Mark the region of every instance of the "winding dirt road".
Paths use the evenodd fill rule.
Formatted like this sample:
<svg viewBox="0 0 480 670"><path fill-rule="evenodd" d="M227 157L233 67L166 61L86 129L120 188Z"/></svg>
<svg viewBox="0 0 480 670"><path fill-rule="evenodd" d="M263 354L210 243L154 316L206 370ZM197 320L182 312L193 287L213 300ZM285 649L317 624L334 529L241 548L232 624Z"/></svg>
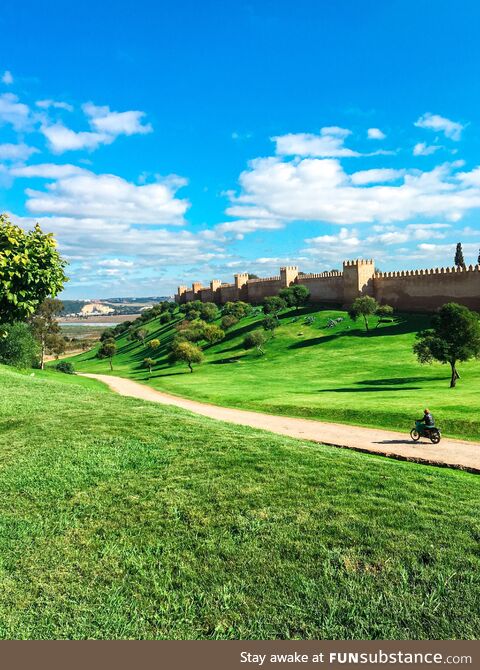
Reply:
<svg viewBox="0 0 480 670"><path fill-rule="evenodd" d="M471 442L443 438L439 446L423 440L416 444L412 442L408 435L391 431L323 422L299 418L294 418L212 405L164 393L142 384L123 378L107 375L85 373L81 376L93 378L105 383L114 391L122 395L168 405L173 405L210 418L269 431L294 438L381 455L402 460L407 460L431 465L456 468L480 474L480 444Z"/></svg>

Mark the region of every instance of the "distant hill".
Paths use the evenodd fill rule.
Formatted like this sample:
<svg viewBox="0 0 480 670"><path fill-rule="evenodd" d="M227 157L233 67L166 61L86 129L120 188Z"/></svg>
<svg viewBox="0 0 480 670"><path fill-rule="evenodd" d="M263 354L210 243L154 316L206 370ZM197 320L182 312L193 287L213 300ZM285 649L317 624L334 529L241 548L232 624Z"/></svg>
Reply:
<svg viewBox="0 0 480 670"><path fill-rule="evenodd" d="M111 314L138 314L142 307L148 307L159 302L172 300L171 296L151 296L149 297L138 297L134 298L124 297L119 297L91 300L62 300L64 307L62 314L63 315L80 313L84 307L92 303L101 304L107 307L111 307L115 311Z"/></svg>

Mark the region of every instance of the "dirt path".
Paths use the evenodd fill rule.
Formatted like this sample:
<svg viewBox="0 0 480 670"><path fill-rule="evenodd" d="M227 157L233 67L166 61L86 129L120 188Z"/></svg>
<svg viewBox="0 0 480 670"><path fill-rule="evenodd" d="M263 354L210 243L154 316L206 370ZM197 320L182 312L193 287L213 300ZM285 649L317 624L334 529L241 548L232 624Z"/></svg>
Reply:
<svg viewBox="0 0 480 670"><path fill-rule="evenodd" d="M408 460L432 465L452 467L480 474L480 444L444 438L438 446L424 440L416 444L412 442L408 435L391 431L315 421L306 419L285 417L213 405L179 397L155 390L145 385L119 377L97 374L84 374L84 376L96 379L105 383L113 390L122 395L179 407L215 419L265 430L295 438L317 442L328 445L353 449L358 451L374 453L402 460Z"/></svg>

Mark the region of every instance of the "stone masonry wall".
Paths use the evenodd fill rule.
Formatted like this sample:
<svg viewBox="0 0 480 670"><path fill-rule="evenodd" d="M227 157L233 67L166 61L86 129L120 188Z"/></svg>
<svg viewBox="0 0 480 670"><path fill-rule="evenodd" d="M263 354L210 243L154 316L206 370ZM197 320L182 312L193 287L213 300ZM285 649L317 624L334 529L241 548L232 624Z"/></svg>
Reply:
<svg viewBox="0 0 480 670"><path fill-rule="evenodd" d="M380 304L391 304L396 310L432 312L446 302L453 301L463 304L474 310L480 311L480 266L470 266L466 269L458 268L440 268L421 270L379 273L375 272L373 260L358 260L343 262L343 272L327 272L315 274L299 274L298 267L294 266L280 268L280 276L258 279L249 279L246 273L236 274L234 284L223 284L217 280L212 280L209 287L204 287L198 282L194 282L191 289L180 285L175 300L179 303L195 300L210 301L221 305L228 301L242 300L254 304L261 304L265 297L276 295L283 288L296 284L303 284L309 289L312 302L338 304L347 307L359 296L369 295L376 298Z"/></svg>

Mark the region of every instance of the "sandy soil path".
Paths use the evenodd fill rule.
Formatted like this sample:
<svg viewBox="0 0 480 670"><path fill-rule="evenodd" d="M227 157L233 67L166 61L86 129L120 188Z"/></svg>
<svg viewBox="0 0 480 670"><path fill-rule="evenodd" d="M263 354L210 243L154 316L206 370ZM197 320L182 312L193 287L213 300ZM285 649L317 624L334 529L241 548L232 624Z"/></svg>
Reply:
<svg viewBox="0 0 480 670"><path fill-rule="evenodd" d="M113 390L122 395L179 407L211 418L265 430L295 438L317 442L328 445L353 449L359 451L373 453L402 460L408 460L432 465L457 468L480 474L480 444L457 440L442 438L440 445L434 445L422 439L418 444L413 443L408 435L391 431L315 421L306 419L285 417L213 405L171 395L127 379L106 375L85 373L84 376L96 379L105 383Z"/></svg>

